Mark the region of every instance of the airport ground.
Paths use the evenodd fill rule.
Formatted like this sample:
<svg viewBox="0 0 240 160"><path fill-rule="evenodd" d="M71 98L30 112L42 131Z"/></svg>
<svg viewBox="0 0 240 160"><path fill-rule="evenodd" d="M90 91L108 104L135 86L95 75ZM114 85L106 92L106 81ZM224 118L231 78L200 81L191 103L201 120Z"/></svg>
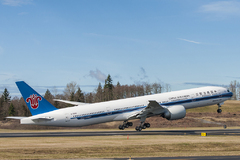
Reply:
<svg viewBox="0 0 240 160"><path fill-rule="evenodd" d="M178 135L125 135L127 134L119 135L114 134L110 136L62 136L30 137L0 138L0 155L1 159L63 159L98 158L128 158L131 156L132 160L137 157L178 157L201 156L240 156L240 138L239 134L233 134L229 135L225 134L219 135L209 135L204 137L199 134L191 135L186 134ZM236 129L240 129L240 101L227 101L223 107L223 114L216 114L217 106L210 106L203 108L197 108L192 110L188 110L187 115L183 120L168 121L160 117L154 117L150 119L152 126L151 130L195 130L218 129L222 130L224 125L227 125L226 130ZM24 128L15 121L5 121L0 123L0 133L6 133L53 132L99 132L119 131L115 128L121 122L116 122L98 125L83 128L68 129L70 128L41 128L29 126ZM130 128L121 132L134 131L134 128Z"/></svg>
<svg viewBox="0 0 240 160"><path fill-rule="evenodd" d="M34 137L0 138L0 155L1 159L68 159L91 158L114 158L145 157L178 157L201 156L225 156L240 155L240 136L228 135L210 135L205 137L200 135L126 135L104 136L95 136L51 137ZM73 130L76 132L83 132L81 131ZM98 132L96 131L92 130L89 132ZM53 133L57 131L49 131Z"/></svg>

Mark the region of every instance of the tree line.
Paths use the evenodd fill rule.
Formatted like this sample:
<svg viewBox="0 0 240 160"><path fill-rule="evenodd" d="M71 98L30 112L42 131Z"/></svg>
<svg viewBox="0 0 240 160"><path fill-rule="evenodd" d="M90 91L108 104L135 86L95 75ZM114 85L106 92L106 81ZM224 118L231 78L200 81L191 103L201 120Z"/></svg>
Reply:
<svg viewBox="0 0 240 160"><path fill-rule="evenodd" d="M63 108L71 106L71 105L59 102L53 99L58 99L74 101L86 103L93 103L121 99L140 96L149 95L158 93L167 92L171 91L171 87L169 84L155 83L147 83L127 85L122 85L118 81L116 85L113 85L111 76L108 75L103 86L100 82L97 88L93 92L85 93L80 89L79 85L75 82L71 82L67 84L62 94L52 94L48 88L43 97L56 107L59 108ZM11 98L10 94L6 87L0 96L0 120L2 120L8 116L30 116L31 114L23 98L19 98L17 97ZM232 98L234 100L240 100L240 84L236 81L231 81L229 86L225 86L234 94Z"/></svg>

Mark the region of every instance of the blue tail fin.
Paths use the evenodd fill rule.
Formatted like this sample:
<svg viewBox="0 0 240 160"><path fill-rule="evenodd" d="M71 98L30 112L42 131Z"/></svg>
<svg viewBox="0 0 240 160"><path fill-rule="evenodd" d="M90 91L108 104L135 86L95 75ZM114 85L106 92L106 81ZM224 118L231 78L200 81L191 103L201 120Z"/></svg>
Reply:
<svg viewBox="0 0 240 160"><path fill-rule="evenodd" d="M52 111L57 109L50 103L45 99L38 93L27 84L23 81L18 81L20 82L16 82L16 84L19 89L32 115L35 115Z"/></svg>

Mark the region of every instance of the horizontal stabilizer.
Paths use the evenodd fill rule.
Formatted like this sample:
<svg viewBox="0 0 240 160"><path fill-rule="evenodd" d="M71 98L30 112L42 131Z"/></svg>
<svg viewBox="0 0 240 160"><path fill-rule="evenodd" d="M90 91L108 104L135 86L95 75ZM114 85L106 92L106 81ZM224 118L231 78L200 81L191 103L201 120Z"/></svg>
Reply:
<svg viewBox="0 0 240 160"><path fill-rule="evenodd" d="M76 102L74 101L62 100L58 99L54 99L52 100L57 101L69 104L76 105L85 105L89 103Z"/></svg>
<svg viewBox="0 0 240 160"><path fill-rule="evenodd" d="M24 118L28 118L26 117L7 117L5 118L12 119L19 119L20 120Z"/></svg>
<svg viewBox="0 0 240 160"><path fill-rule="evenodd" d="M54 119L55 118L49 117L41 117L39 118L35 118L31 120L35 121L37 120L38 121L50 121Z"/></svg>

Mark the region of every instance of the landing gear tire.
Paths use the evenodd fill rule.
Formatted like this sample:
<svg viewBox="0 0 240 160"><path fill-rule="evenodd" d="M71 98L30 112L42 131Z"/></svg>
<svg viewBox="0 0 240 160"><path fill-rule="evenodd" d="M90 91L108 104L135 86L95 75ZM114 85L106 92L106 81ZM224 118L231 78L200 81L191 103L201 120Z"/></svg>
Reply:
<svg viewBox="0 0 240 160"><path fill-rule="evenodd" d="M145 124L146 128L149 128L150 127L150 123L145 123L144 126Z"/></svg>
<svg viewBox="0 0 240 160"><path fill-rule="evenodd" d="M133 123L131 122L124 121L122 125L118 125L120 126L118 127L120 130L124 130L125 128L129 128L128 127L133 125Z"/></svg>
<svg viewBox="0 0 240 160"><path fill-rule="evenodd" d="M217 112L220 113L222 112L221 108L220 110L221 104L218 104L218 107Z"/></svg>
<svg viewBox="0 0 240 160"><path fill-rule="evenodd" d="M120 130L124 130L125 128L123 125L119 125L119 128Z"/></svg>
<svg viewBox="0 0 240 160"><path fill-rule="evenodd" d="M140 132L141 130L142 132L142 127L138 126L136 126L135 130Z"/></svg>
<svg viewBox="0 0 240 160"><path fill-rule="evenodd" d="M218 109L217 112L220 113L223 111L220 109Z"/></svg>
<svg viewBox="0 0 240 160"><path fill-rule="evenodd" d="M135 129L137 131L139 131L139 126L136 126Z"/></svg>
<svg viewBox="0 0 240 160"><path fill-rule="evenodd" d="M133 123L131 122L127 122L127 123L129 126L133 126Z"/></svg>

